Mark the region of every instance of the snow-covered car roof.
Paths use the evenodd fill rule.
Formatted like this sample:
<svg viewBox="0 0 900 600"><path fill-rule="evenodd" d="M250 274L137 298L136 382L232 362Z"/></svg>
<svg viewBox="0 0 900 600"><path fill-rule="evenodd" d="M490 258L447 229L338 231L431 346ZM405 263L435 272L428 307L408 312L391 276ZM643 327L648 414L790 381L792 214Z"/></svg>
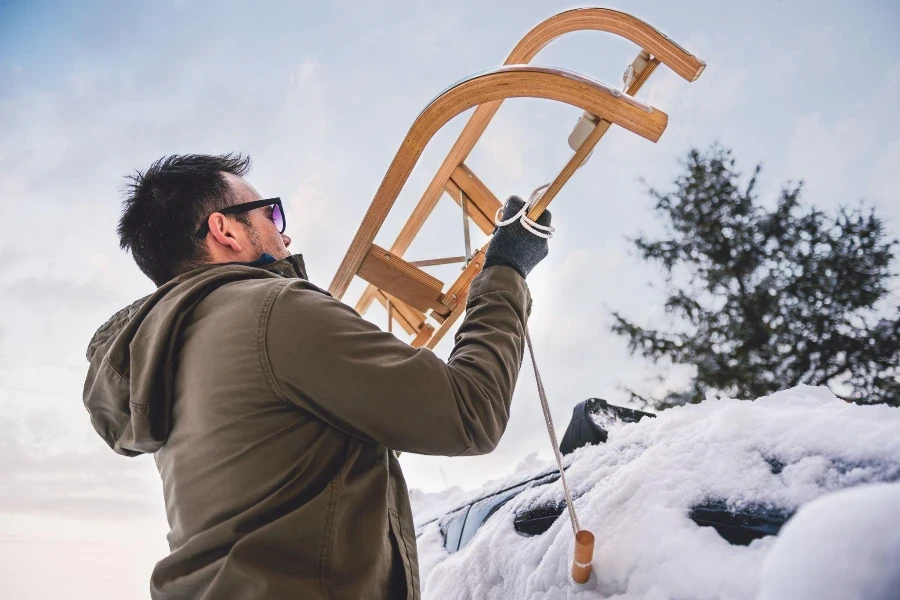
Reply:
<svg viewBox="0 0 900 600"><path fill-rule="evenodd" d="M900 408L847 404L823 388L799 387L753 401L721 399L673 409L633 424L610 424L607 443L580 448L567 457L567 473L581 524L596 535L592 580L580 587L569 579L574 539L568 518L553 519L544 533L526 536L516 531L515 516L539 506L562 506L561 485L544 469L511 477L485 489L443 497L412 492L413 506L421 532L418 541L423 598L474 598L753 598L900 597L900 500L900 466ZM691 511L700 506L720 506L735 512L796 515L778 536L766 536L741 546L729 542L712 528L699 526ZM469 533L468 543L457 552L447 552L448 516L443 509L465 507L475 511L480 498L510 496ZM833 502L828 494L861 486L839 503L858 527L843 524L832 552L822 559L822 535L808 536L817 548L805 547L802 532L788 535L793 529L837 527L833 509L817 509L818 502ZM835 582L822 588L843 596L803 595L796 578ZM884 551L892 555L894 561L865 579L860 558L875 553L869 563L885 563ZM769 565L766 557L797 554L795 570ZM890 596L872 596L891 576L898 584ZM852 502L857 502L865 514L853 516ZM815 514L831 515L827 522L817 522Z"/></svg>

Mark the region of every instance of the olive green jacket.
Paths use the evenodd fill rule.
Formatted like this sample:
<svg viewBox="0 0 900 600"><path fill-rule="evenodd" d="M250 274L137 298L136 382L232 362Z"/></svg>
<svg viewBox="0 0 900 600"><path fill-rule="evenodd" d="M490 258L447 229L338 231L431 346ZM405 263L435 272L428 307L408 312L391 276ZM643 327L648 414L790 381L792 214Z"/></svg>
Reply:
<svg viewBox="0 0 900 600"><path fill-rule="evenodd" d="M419 586L415 536L407 489L394 451L451 456L488 453L496 446L508 421L511 397L523 356L523 325L531 306L525 281L510 267L490 267L475 279L451 358L446 364L427 349L414 349L360 317L354 310L304 279L302 260L292 257L261 268L239 264L211 265L183 274L117 314L96 332L87 352L90 365L83 397L94 428L113 450L127 456L153 452L163 483L171 553L157 564L151 577L151 596L156 599L419 598Z"/></svg>

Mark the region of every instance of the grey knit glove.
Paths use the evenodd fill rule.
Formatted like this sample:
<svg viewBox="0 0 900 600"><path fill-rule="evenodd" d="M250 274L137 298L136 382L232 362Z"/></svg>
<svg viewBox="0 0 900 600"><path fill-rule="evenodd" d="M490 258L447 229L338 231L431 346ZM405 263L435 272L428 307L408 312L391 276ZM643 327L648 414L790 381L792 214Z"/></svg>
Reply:
<svg viewBox="0 0 900 600"><path fill-rule="evenodd" d="M519 219L508 225L496 228L485 255L485 269L495 265L502 265L510 267L517 271L523 278L548 254L548 240L538 236L525 229ZM516 196L510 196L503 207L502 220L506 220L512 217L521 210L525 203L522 199ZM552 215L546 209L536 221L541 225L550 225Z"/></svg>

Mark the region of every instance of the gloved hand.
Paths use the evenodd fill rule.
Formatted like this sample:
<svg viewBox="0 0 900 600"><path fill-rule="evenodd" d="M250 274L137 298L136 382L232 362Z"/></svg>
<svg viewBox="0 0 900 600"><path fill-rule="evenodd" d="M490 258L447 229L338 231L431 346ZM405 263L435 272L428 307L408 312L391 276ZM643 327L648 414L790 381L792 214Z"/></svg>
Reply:
<svg viewBox="0 0 900 600"><path fill-rule="evenodd" d="M548 253L548 240L532 233L523 227L520 219L508 225L496 228L492 239L485 254L485 269L495 265L503 265L513 268L524 278ZM506 220L512 217L521 210L525 203L522 199L516 196L510 196L503 207L502 220ZM537 220L537 224L549 226L551 221L551 213L546 209Z"/></svg>

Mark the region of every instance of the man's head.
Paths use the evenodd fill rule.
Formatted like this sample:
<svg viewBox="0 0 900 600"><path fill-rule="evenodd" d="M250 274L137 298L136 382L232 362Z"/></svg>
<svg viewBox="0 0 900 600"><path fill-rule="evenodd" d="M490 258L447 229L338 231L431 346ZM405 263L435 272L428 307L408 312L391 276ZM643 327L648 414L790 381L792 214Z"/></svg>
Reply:
<svg viewBox="0 0 900 600"><path fill-rule="evenodd" d="M205 264L233 262L252 262L266 252L277 259L287 258L290 238L280 232L273 221L271 205L232 214L218 212L228 207L260 200L261 196L243 177L250 169L250 159L241 155L228 154L220 156L198 155L175 155L159 159L145 172L138 171L130 176L123 203L123 210L117 230L122 248L131 252L139 268L158 286L182 273ZM195 235L206 224L205 235Z"/></svg>

